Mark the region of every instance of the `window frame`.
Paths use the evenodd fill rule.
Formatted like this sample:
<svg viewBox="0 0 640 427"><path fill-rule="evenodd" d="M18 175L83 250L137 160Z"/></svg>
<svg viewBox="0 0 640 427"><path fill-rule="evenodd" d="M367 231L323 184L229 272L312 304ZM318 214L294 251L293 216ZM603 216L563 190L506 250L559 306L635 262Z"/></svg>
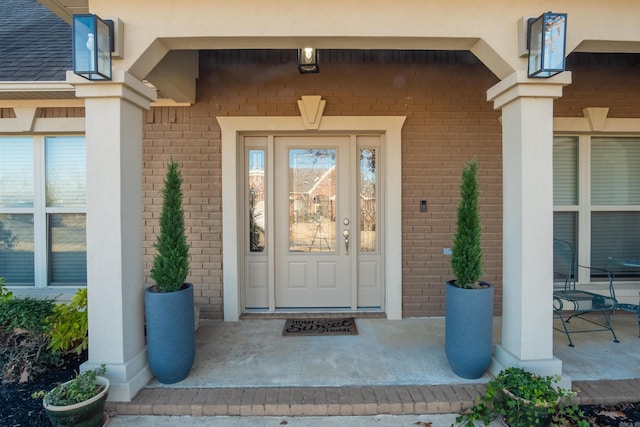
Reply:
<svg viewBox="0 0 640 427"><path fill-rule="evenodd" d="M0 213L7 214L33 214L34 232L34 283L26 285L12 285L8 282L5 286L17 295L26 296L34 294L41 296L45 294L53 296L72 294L78 289L85 288L88 284L58 285L52 285L48 283L49 261L48 257L49 247L49 235L48 222L50 214L82 214L86 216L86 202L84 207L46 207L46 143L47 139L64 137L75 138L79 137L83 138L86 147L86 138L84 134L70 133L66 134L50 133L52 134L20 135L21 138L29 139L33 147L33 164L34 196L33 207L25 208L13 208L0 206ZM13 136L0 134L0 138Z"/></svg>
<svg viewBox="0 0 640 427"><path fill-rule="evenodd" d="M585 117L555 117L553 126L554 136L572 136L578 138L578 205L553 206L553 212L577 212L578 216L577 234L578 238L578 264L583 265L590 265L591 259L591 211L640 211L640 205L628 205L621 209L603 205L591 206L591 137L640 137L640 118L608 118L609 107L587 107L582 110ZM601 282L591 280L588 271L579 271L578 282L585 284ZM629 282L637 284L639 282Z"/></svg>

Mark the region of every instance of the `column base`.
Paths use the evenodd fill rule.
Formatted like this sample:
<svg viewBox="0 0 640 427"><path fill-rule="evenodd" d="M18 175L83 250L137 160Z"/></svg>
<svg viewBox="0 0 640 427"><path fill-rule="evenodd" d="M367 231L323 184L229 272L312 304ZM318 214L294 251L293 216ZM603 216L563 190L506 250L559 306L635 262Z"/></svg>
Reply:
<svg viewBox="0 0 640 427"><path fill-rule="evenodd" d="M81 365L81 371L100 369L103 363L106 367L106 376L111 382L108 401L125 402L130 402L134 398L136 394L150 382L153 377L148 365L146 352L146 348L125 363L108 363L94 362L90 360Z"/></svg>
<svg viewBox="0 0 640 427"><path fill-rule="evenodd" d="M562 388L571 389L571 377L562 373L562 360L555 357L550 359L522 360L505 349L500 344L496 344L492 361L489 370L493 376L497 376L499 372L509 367L514 367L521 368L541 376L557 376L561 379L557 385Z"/></svg>

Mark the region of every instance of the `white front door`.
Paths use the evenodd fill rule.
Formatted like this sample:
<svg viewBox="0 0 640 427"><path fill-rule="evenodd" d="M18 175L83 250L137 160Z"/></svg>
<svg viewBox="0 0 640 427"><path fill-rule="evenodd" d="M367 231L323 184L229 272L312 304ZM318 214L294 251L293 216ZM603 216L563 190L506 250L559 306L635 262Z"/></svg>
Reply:
<svg viewBox="0 0 640 427"><path fill-rule="evenodd" d="M248 251L245 261L245 308L294 309L382 309L384 280L383 261L382 222L379 178L382 173L379 169L381 150L380 136L359 135L303 136L272 136L266 137L249 136L244 138L247 157L248 205Z"/></svg>
<svg viewBox="0 0 640 427"><path fill-rule="evenodd" d="M320 307L351 307L351 258L354 251L350 251L353 213L351 205L350 148L350 137L276 137L275 142L275 189L276 253L275 300L277 308Z"/></svg>

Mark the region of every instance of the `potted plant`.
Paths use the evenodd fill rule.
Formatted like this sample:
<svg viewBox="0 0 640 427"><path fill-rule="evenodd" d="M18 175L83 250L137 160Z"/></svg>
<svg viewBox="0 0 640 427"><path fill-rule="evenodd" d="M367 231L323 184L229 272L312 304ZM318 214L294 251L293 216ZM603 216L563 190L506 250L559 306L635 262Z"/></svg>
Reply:
<svg viewBox="0 0 640 427"><path fill-rule="evenodd" d="M160 232L154 245L156 252L150 274L156 284L145 289L145 309L147 344L147 352L150 369L158 381L167 384L176 383L187 377L195 359L195 338L193 284L185 282L190 267L189 250L185 234L184 215L182 204L182 178L178 163L172 160L168 163L163 192L163 206L160 219Z"/></svg>
<svg viewBox="0 0 640 427"><path fill-rule="evenodd" d="M481 225L478 207L479 187L477 176L477 161L474 159L464 165L460 189L461 197L457 211L457 225L453 243L451 265L456 279L446 282L445 346L447 358L454 373L464 378L473 379L481 377L490 365L493 352L493 285L479 280L482 275Z"/></svg>
<svg viewBox="0 0 640 427"><path fill-rule="evenodd" d="M558 381L558 376L539 376L520 368L512 367L502 371L493 379L488 382L484 395L480 396L469 413L457 417L456 423L468 427L476 426L475 421L482 421L486 425L496 418L501 417L503 424L513 427L547 426L551 424L555 426L575 425L581 427L588 427L589 425L579 407L570 403L571 398L577 393L555 386Z"/></svg>
<svg viewBox="0 0 640 427"><path fill-rule="evenodd" d="M43 397L43 405L46 413L54 427L95 427L103 425L103 416L105 404L109 392L110 382L106 377L101 376L106 371L104 366L99 370L89 370L81 373L71 380L57 386L48 392L41 391L33 394L34 398Z"/></svg>

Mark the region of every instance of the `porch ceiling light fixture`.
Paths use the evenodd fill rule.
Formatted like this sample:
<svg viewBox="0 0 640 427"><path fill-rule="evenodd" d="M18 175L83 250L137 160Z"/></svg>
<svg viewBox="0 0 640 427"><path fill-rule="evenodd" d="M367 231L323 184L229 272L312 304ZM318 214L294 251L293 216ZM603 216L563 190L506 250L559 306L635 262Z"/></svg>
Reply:
<svg viewBox="0 0 640 427"><path fill-rule="evenodd" d="M72 30L73 72L78 75L90 80L111 80L112 76L112 71L111 54L113 50L113 27L109 22L104 20L93 14L73 14Z"/></svg>
<svg viewBox="0 0 640 427"><path fill-rule="evenodd" d="M566 31L567 13L559 13L547 12L536 18L528 19L527 44L529 53L528 62L528 77L533 78L548 78L565 70Z"/></svg>
<svg viewBox="0 0 640 427"><path fill-rule="evenodd" d="M306 47L298 50L298 69L301 74L306 74L319 73L318 52L316 48Z"/></svg>

